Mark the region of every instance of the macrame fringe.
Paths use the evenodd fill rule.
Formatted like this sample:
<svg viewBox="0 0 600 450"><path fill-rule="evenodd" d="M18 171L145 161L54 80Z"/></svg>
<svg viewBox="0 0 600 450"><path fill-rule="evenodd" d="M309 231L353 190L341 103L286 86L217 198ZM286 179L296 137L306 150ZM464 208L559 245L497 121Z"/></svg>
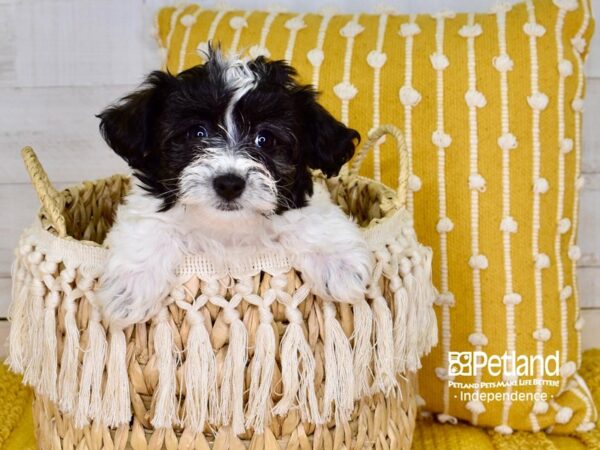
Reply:
<svg viewBox="0 0 600 450"><path fill-rule="evenodd" d="M243 398L244 392L244 375L247 358L247 332L245 327L239 316L239 312L233 308L229 307L224 310L224 320L230 325L229 334L229 343L227 353L223 365L223 375L221 385L220 412L222 425L231 425L232 429L235 434L240 434L245 431Z"/></svg>
<svg viewBox="0 0 600 450"><path fill-rule="evenodd" d="M294 405L294 401L297 400L302 420L317 424L324 423L319 411L314 382L316 365L312 349L306 339L301 325L302 321L302 315L298 308L286 305L286 313L289 323L286 328L280 347L283 393L282 397L274 408L272 413L282 416L286 415Z"/></svg>
<svg viewBox="0 0 600 450"><path fill-rule="evenodd" d="M102 404L103 415L102 422L106 425L114 428L129 423L131 416L131 404L129 394L129 380L127 368L126 339L124 330L116 328L110 328L110 344L107 365L107 379Z"/></svg>
<svg viewBox="0 0 600 450"><path fill-rule="evenodd" d="M204 324L203 314L192 307L186 307L186 319L190 326L187 343L186 358L184 365L184 381L186 393L184 406L185 410L185 425L197 433L202 433L209 415L209 408L218 409L217 384L217 367L216 360L208 332Z"/></svg>
<svg viewBox="0 0 600 450"><path fill-rule="evenodd" d="M60 302L60 293L54 290L46 294L46 304L44 312L43 327L43 354L40 381L38 388L40 392L54 402L57 401L57 350L56 323L56 311L57 307Z"/></svg>
<svg viewBox="0 0 600 450"><path fill-rule="evenodd" d="M77 386L79 343L80 336L75 316L76 306L74 294L64 299L63 304L63 308L65 312L64 320L65 332L65 337L58 383L59 381L59 407L65 412L69 414L73 412L76 406L77 398Z"/></svg>
<svg viewBox="0 0 600 450"><path fill-rule="evenodd" d="M375 375L374 386L375 390L383 393L388 396L397 385L394 363L393 321L391 312L384 297L378 294L372 301L372 307L374 316L375 328Z"/></svg>
<svg viewBox="0 0 600 450"><path fill-rule="evenodd" d="M275 359L276 347L275 336L273 328L273 317L270 311L267 307L259 306L260 322L256 332L254 354L251 365L250 385L247 415L246 420L246 427L251 428L257 433L262 434L266 426L270 425L271 393L271 389L275 368Z"/></svg>
<svg viewBox="0 0 600 450"><path fill-rule="evenodd" d="M406 368L407 356L407 345L409 325L408 318L408 313L410 300L407 291L404 286L400 285L394 292L394 307L395 311L394 324L394 334L395 367L396 373L404 373Z"/></svg>
<svg viewBox="0 0 600 450"><path fill-rule="evenodd" d="M419 347L421 336L424 332L424 320L419 314L421 298L421 287L412 273L407 273L403 279L406 290L410 299L408 311L407 324L408 329L407 334L406 348L407 352L406 357L406 369L413 372L417 371L420 367L420 351Z"/></svg>
<svg viewBox="0 0 600 450"><path fill-rule="evenodd" d="M12 284L11 299L11 303L8 315L11 325L9 335L9 355L7 363L11 370L16 373L23 373L27 364L28 358L28 349L30 344L27 340L29 331L29 326L31 318L27 316L28 290L28 286L31 281L31 276L19 257L14 262L11 269Z"/></svg>
<svg viewBox="0 0 600 450"><path fill-rule="evenodd" d="M330 420L333 412L333 405L335 405L335 413L336 423L349 421L354 408L354 398L349 393L354 391L352 349L348 340L336 318L336 310L334 304L330 302L324 302L323 307L324 311L324 360L325 366L324 409L323 416L326 420Z"/></svg>
<svg viewBox="0 0 600 450"><path fill-rule="evenodd" d="M78 428L82 428L89 423L89 419L102 419L102 382L104 368L105 364L107 344L105 331L101 323L100 312L95 308L92 307L88 327L88 346L84 353L81 374L79 394L75 414L75 424Z"/></svg>
<svg viewBox="0 0 600 450"><path fill-rule="evenodd" d="M353 305L353 315L354 329L352 338L354 343L353 360L354 388L354 399L356 400L364 397L370 395L370 365L372 357L372 347L371 340L373 321L373 314L367 300L362 301Z"/></svg>
<svg viewBox="0 0 600 450"><path fill-rule="evenodd" d="M178 424L177 411L176 382L176 359L174 353L174 345L171 327L168 320L169 316L168 307L163 307L158 313L156 317L156 326L154 336L154 348L157 362L158 372L158 384L155 396L154 415L151 422L155 429L170 428L174 425Z"/></svg>
<svg viewBox="0 0 600 450"><path fill-rule="evenodd" d="M23 382L28 385L36 388L39 386L44 355L43 351L44 331L44 297L46 289L43 283L38 279L33 276L27 300L26 316L30 318L30 324L27 340L29 343L29 358L27 366L24 373Z"/></svg>

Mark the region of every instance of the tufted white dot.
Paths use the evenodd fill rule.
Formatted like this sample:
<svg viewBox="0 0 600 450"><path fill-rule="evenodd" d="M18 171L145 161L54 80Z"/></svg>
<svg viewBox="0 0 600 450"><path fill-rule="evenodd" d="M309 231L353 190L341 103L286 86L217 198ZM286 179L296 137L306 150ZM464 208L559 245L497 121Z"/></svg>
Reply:
<svg viewBox="0 0 600 450"><path fill-rule="evenodd" d="M414 106L420 102L421 98L421 94L410 86L404 86L400 88L399 95L401 103L406 106Z"/></svg>
<svg viewBox="0 0 600 450"><path fill-rule="evenodd" d="M569 285L565 286L564 286L559 295L561 301L565 301L569 299L572 295L573 291L572 287Z"/></svg>
<svg viewBox="0 0 600 450"><path fill-rule="evenodd" d="M435 70L445 70L449 65L449 61L445 54L438 53L434 53L430 55L430 60L432 65Z"/></svg>
<svg viewBox="0 0 600 450"><path fill-rule="evenodd" d="M367 62L370 67L378 69L380 68L386 63L387 59L387 55L384 53L380 52L376 50L372 50L367 56Z"/></svg>
<svg viewBox="0 0 600 450"><path fill-rule="evenodd" d="M509 435L513 433L513 429L510 426L506 425L499 425L494 428L494 429L496 432L502 435Z"/></svg>
<svg viewBox="0 0 600 450"><path fill-rule="evenodd" d="M575 183L575 187L577 190L581 190L584 187L586 179L585 178L583 175L580 175L577 179Z"/></svg>
<svg viewBox="0 0 600 450"><path fill-rule="evenodd" d="M189 27L193 26L196 22L197 21L195 16L191 14L184 14L180 19L180 23L185 27Z"/></svg>
<svg viewBox="0 0 600 450"><path fill-rule="evenodd" d="M570 152L573 150L574 144L573 140L569 138L564 138L561 144L561 149L560 147L561 152L565 154Z"/></svg>
<svg viewBox="0 0 600 450"><path fill-rule="evenodd" d="M478 24L475 24L471 25L466 25L462 26L459 30L459 35L466 38L473 38L478 36L482 34L482 29L480 25Z"/></svg>
<svg viewBox="0 0 600 450"><path fill-rule="evenodd" d="M573 74L573 66L571 62L571 61L564 59L559 62L558 67L559 74L564 77L567 77Z"/></svg>
<svg viewBox="0 0 600 450"><path fill-rule="evenodd" d="M454 225L452 221L448 217L444 217L440 219L439 220L436 226L436 230L440 233L446 233L451 231L454 227Z"/></svg>
<svg viewBox="0 0 600 450"><path fill-rule="evenodd" d="M469 259L469 266L474 269L476 269L483 270L488 268L488 260L486 256L479 254L475 255L472 255Z"/></svg>
<svg viewBox="0 0 600 450"><path fill-rule="evenodd" d="M471 345L476 346L484 346L488 344L488 339L486 335L482 333L476 332L469 334L468 340Z"/></svg>
<svg viewBox="0 0 600 450"><path fill-rule="evenodd" d="M529 22L525 23L523 28L525 33L530 36L535 37L541 37L545 34L546 30L545 27L539 24L535 23L534 23Z"/></svg>
<svg viewBox="0 0 600 450"><path fill-rule="evenodd" d="M505 133L498 138L497 142L499 147L503 150L510 150L516 148L518 144L517 145L517 140L515 136L511 133Z"/></svg>
<svg viewBox="0 0 600 450"><path fill-rule="evenodd" d="M514 218L510 216L505 216L501 221L500 226L500 230L504 232L512 233L516 233L518 229L518 225Z"/></svg>
<svg viewBox="0 0 600 450"><path fill-rule="evenodd" d="M454 295L450 292L444 292L446 293L441 293L436 297L435 304L437 305L444 306L442 305L449 306L454 306L455 304L455 300Z"/></svg>
<svg viewBox="0 0 600 450"><path fill-rule="evenodd" d="M246 19L242 16L235 16L230 19L229 24L232 29L237 30L241 29L242 28L247 27L247 23Z"/></svg>
<svg viewBox="0 0 600 450"><path fill-rule="evenodd" d="M483 107L488 103L485 97L480 91L474 90L470 90L465 93L465 101L469 107L474 107L481 108Z"/></svg>
<svg viewBox="0 0 600 450"><path fill-rule="evenodd" d="M586 48L587 44L585 40L581 37L576 37L571 39L571 43L574 49L580 54L584 52Z"/></svg>
<svg viewBox="0 0 600 450"><path fill-rule="evenodd" d="M533 331L533 338L536 340L541 342L545 342L549 340L551 336L551 331L547 328L540 328Z"/></svg>
<svg viewBox="0 0 600 450"><path fill-rule="evenodd" d="M306 24L300 16L296 16L286 21L284 25L286 29L291 30L297 30L295 31L302 29L306 27Z"/></svg>
<svg viewBox="0 0 600 450"><path fill-rule="evenodd" d="M539 111L543 110L547 107L549 100L547 95L541 92L537 92L527 97L528 104L531 108Z"/></svg>
<svg viewBox="0 0 600 450"><path fill-rule="evenodd" d="M566 407L561 407L557 412L555 416L555 421L559 424L564 424L568 423L571 419L573 415L573 409L565 406Z"/></svg>
<svg viewBox="0 0 600 450"><path fill-rule="evenodd" d="M532 409L532 412L537 415L544 414L548 412L549 406L548 402L541 400L536 400Z"/></svg>
<svg viewBox="0 0 600 450"><path fill-rule="evenodd" d="M475 414L480 414L486 411L485 407L481 401L479 400L470 400L470 401L466 403L465 407L470 411Z"/></svg>
<svg viewBox="0 0 600 450"><path fill-rule="evenodd" d="M334 86L334 92L339 99L344 100L350 100L355 97L357 93L357 89L354 85L349 82L344 81Z"/></svg>
<svg viewBox="0 0 600 450"><path fill-rule="evenodd" d="M324 59L324 53L321 49L315 48L312 49L307 52L307 58L311 64L311 65L315 67L319 67L322 63Z"/></svg>
<svg viewBox="0 0 600 450"><path fill-rule="evenodd" d="M581 250L579 246L575 245L571 245L568 250L568 256L570 260L574 261L578 261L581 257Z"/></svg>
<svg viewBox="0 0 600 450"><path fill-rule="evenodd" d="M408 182L408 187L411 191L416 192L420 190L422 186L422 182L420 178L416 175L412 173L409 177Z"/></svg>
<svg viewBox="0 0 600 450"><path fill-rule="evenodd" d="M469 177L469 188L473 190L476 190L480 192L484 192L486 187L486 182L484 178L479 174L471 174Z"/></svg>
<svg viewBox="0 0 600 450"><path fill-rule="evenodd" d="M575 98L571 103L571 107L575 112L579 112L583 111L584 105L584 100L581 98Z"/></svg>
<svg viewBox="0 0 600 450"><path fill-rule="evenodd" d="M569 218L563 218L558 221L557 227L558 231L560 234L564 234L568 232L570 230L571 226L571 222Z"/></svg>
<svg viewBox="0 0 600 450"><path fill-rule="evenodd" d="M585 325L585 319L581 316L576 319L574 326L575 330L580 331L582 330Z"/></svg>
<svg viewBox="0 0 600 450"><path fill-rule="evenodd" d="M404 37L407 37L416 35L420 33L421 31L420 27L415 23L403 23L400 27L399 34Z"/></svg>
<svg viewBox="0 0 600 450"><path fill-rule="evenodd" d="M364 30L364 27L355 21L350 21L340 30L340 34L344 37L348 38L357 36L359 34Z"/></svg>
<svg viewBox="0 0 600 450"><path fill-rule="evenodd" d="M440 130L437 130L432 133L432 141L435 146L442 148L446 148L450 146L452 142L451 136L447 134Z"/></svg>
<svg viewBox="0 0 600 450"><path fill-rule="evenodd" d="M550 259L548 255L544 253L538 253L535 257L534 259L535 263L535 267L538 269L545 269L550 267Z"/></svg>
<svg viewBox="0 0 600 450"><path fill-rule="evenodd" d="M534 192L541 194L548 192L549 188L549 184L547 180L545 178L541 177L535 180L533 188Z"/></svg>
<svg viewBox="0 0 600 450"><path fill-rule="evenodd" d="M503 303L506 305L516 305L520 303L521 303L522 299L521 295L517 293L509 293L504 295L503 299Z"/></svg>
<svg viewBox="0 0 600 450"><path fill-rule="evenodd" d="M578 1L576 0L553 0L553 3L558 7L564 10L568 11L572 11L577 9L578 7Z"/></svg>
<svg viewBox="0 0 600 450"><path fill-rule="evenodd" d="M514 63L512 59L507 55L499 55L501 56L494 57L492 61L495 68L500 72L507 72L512 70L514 65Z"/></svg>
<svg viewBox="0 0 600 450"><path fill-rule="evenodd" d="M560 370L561 376L566 377L570 377L575 373L576 369L576 363L573 361L567 361L567 362L563 364L560 368Z"/></svg>

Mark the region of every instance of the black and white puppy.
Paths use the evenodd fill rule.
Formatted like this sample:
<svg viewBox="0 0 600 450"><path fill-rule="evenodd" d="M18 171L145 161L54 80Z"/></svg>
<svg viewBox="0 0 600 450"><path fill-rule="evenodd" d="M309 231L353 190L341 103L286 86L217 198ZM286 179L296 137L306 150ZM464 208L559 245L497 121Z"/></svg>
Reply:
<svg viewBox="0 0 600 450"><path fill-rule="evenodd" d="M176 281L176 268L186 254L204 253L216 259L239 258L265 248L284 249L313 291L326 298L353 303L364 296L371 269L370 252L357 226L332 203L326 190L312 181L310 169L318 169L332 177L352 157L359 134L333 118L316 100L316 92L309 86L298 85L293 68L281 61L269 61L261 57L254 60L226 58L218 51L210 49L207 62L174 76L163 72L152 72L141 88L99 114L100 128L106 143L132 167L137 182L117 212L115 223L108 236L109 258L105 272L100 281L98 299L104 315L112 326L124 327L145 320L156 312Z"/></svg>

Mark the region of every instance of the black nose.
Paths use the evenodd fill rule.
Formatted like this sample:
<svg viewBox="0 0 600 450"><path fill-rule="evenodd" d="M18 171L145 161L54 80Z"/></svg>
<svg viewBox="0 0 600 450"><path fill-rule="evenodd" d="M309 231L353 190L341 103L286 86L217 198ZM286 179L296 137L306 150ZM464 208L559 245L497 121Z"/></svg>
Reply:
<svg viewBox="0 0 600 450"><path fill-rule="evenodd" d="M213 182L213 186L217 194L224 199L230 201L239 197L242 193L245 187L245 181L241 176L229 173L214 178Z"/></svg>

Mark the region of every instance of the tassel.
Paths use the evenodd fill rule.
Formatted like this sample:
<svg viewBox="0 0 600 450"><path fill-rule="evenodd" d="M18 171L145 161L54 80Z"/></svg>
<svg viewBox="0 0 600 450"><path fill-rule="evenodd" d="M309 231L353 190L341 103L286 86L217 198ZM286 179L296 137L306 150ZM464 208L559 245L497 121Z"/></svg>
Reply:
<svg viewBox="0 0 600 450"><path fill-rule="evenodd" d="M204 323L204 317L199 311L209 299L206 295L200 295L192 305L182 300L177 301L177 306L186 311L186 319L190 327L187 341L186 358L184 366L185 401L184 405L185 411L185 425L196 433L203 433L208 416L209 406L216 407L218 402L217 395L217 367L216 360L208 332Z"/></svg>
<svg viewBox="0 0 600 450"><path fill-rule="evenodd" d="M332 413L332 404L335 404L336 414L336 423L348 423L354 408L353 396L349 395L349 392L354 392L353 378L352 351L350 344L336 318L336 310L334 304L330 302L324 302L323 308L324 318L324 352L325 368L324 411L323 415L326 420L330 420Z"/></svg>
<svg viewBox="0 0 600 450"><path fill-rule="evenodd" d="M275 337L273 327L273 316L270 310L270 305L274 299L270 301L267 297L259 306L260 322L256 333L254 354L251 367L251 377L246 425L247 428L252 428L254 432L260 434L264 433L265 426L270 424L271 395L271 387L274 373L276 348Z"/></svg>
<svg viewBox="0 0 600 450"><path fill-rule="evenodd" d="M101 419L102 413L102 399L101 394L102 380L105 363L107 343L104 328L102 327L100 313L96 308L92 308L88 328L88 345L87 349L84 353L80 384L80 388L75 415L75 424L77 428L82 428L89 423L88 419Z"/></svg>
<svg viewBox="0 0 600 450"><path fill-rule="evenodd" d="M381 295L376 295L372 302L372 307L374 315L375 327L375 381L374 385L377 392L381 392L388 396L397 385L395 376L394 357L393 324L391 312L385 300Z"/></svg>
<svg viewBox="0 0 600 450"><path fill-rule="evenodd" d="M400 278L396 275L391 281L394 298L395 313L394 322L394 340L395 362L395 367L396 373L404 373L406 369L407 354L408 350L407 337L409 300L407 291L401 284Z"/></svg>
<svg viewBox="0 0 600 450"><path fill-rule="evenodd" d="M372 357L372 350L371 339L373 319L373 314L367 300L362 301L353 305L354 321L353 343L354 341L353 370L355 383L354 386L354 399L356 400L364 397L370 395L370 386L369 379L370 365Z"/></svg>
<svg viewBox="0 0 600 450"><path fill-rule="evenodd" d="M57 348L56 325L56 309L60 301L60 296L59 291L53 290L47 294L43 322L43 348L42 363L40 381L38 388L40 392L53 402L57 402Z"/></svg>
<svg viewBox="0 0 600 450"><path fill-rule="evenodd" d="M305 337L302 326L304 317L297 307L310 293L309 285L304 284L296 292L293 297L282 291L278 291L278 301L286 306L285 313L288 323L280 345L281 367L281 373L283 388L283 393L282 397L273 410L273 414L283 416L287 414L297 399L300 412L303 422L310 422L318 425L324 423L319 412L318 403L315 390L315 378L316 362L311 348Z"/></svg>
<svg viewBox="0 0 600 450"><path fill-rule="evenodd" d="M412 273L409 273L404 276L404 282L409 300L408 316L407 321L407 338L406 342L407 352L406 366L407 370L414 372L418 370L421 366L420 359L420 336L424 333L423 328L425 326L422 308L420 308L421 296L421 291L420 287Z"/></svg>
<svg viewBox="0 0 600 450"><path fill-rule="evenodd" d="M155 429L170 428L178 422L177 417L176 374L176 362L174 354L174 343L171 328L168 320L169 316L168 307L163 307L158 313L155 319L157 322L154 335L154 348L156 355L158 370L158 385L155 395L156 402L154 406L154 416L151 421Z"/></svg>
<svg viewBox="0 0 600 450"><path fill-rule="evenodd" d="M7 362L11 370L16 373L23 373L27 363L27 356L28 348L31 343L27 342L27 336L30 331L29 326L31 318L27 314L28 292L28 286L31 282L31 277L21 260L22 255L17 258L13 264L11 272L12 283L11 302L9 310L10 329L9 336L9 355Z"/></svg>
<svg viewBox="0 0 600 450"><path fill-rule="evenodd" d="M234 434L240 434L245 431L243 402L245 366L247 359L247 332L238 312L235 307L241 300L241 296L236 293L228 303L224 298L219 303L223 310L225 322L230 325L228 350L223 365L223 376L221 386L221 397L220 402L221 424L226 425L231 425ZM214 303L214 298L210 301Z"/></svg>
<svg viewBox="0 0 600 450"><path fill-rule="evenodd" d="M44 328L44 297L46 290L45 285L38 279L33 276L31 280L31 285L29 289L29 297L27 300L28 306L26 315L30 318L31 324L27 340L30 343L28 353L29 353L28 364L23 377L23 382L27 385L37 388L40 383L43 356Z"/></svg>
<svg viewBox="0 0 600 450"><path fill-rule="evenodd" d="M115 428L121 425L128 424L131 418L131 403L129 393L129 386L127 366L126 339L124 331L118 328L110 328L110 343L109 354L107 364L107 379L102 404L103 415L102 422L107 426Z"/></svg>
<svg viewBox="0 0 600 450"><path fill-rule="evenodd" d="M65 323L65 338L60 368L59 381L59 406L62 411L69 414L73 412L76 404L77 388L79 341L80 336L75 316L76 305L74 297L82 295L78 288L69 294L63 301L63 307L65 311L64 321Z"/></svg>
<svg viewBox="0 0 600 450"><path fill-rule="evenodd" d="M424 288L422 291L425 295L423 306L426 310L427 319L424 329L424 341L421 350L421 355L429 353L432 348L438 344L438 332L437 319L433 305L438 293L432 282L432 251L429 249L424 249L423 262L420 270L421 282Z"/></svg>

